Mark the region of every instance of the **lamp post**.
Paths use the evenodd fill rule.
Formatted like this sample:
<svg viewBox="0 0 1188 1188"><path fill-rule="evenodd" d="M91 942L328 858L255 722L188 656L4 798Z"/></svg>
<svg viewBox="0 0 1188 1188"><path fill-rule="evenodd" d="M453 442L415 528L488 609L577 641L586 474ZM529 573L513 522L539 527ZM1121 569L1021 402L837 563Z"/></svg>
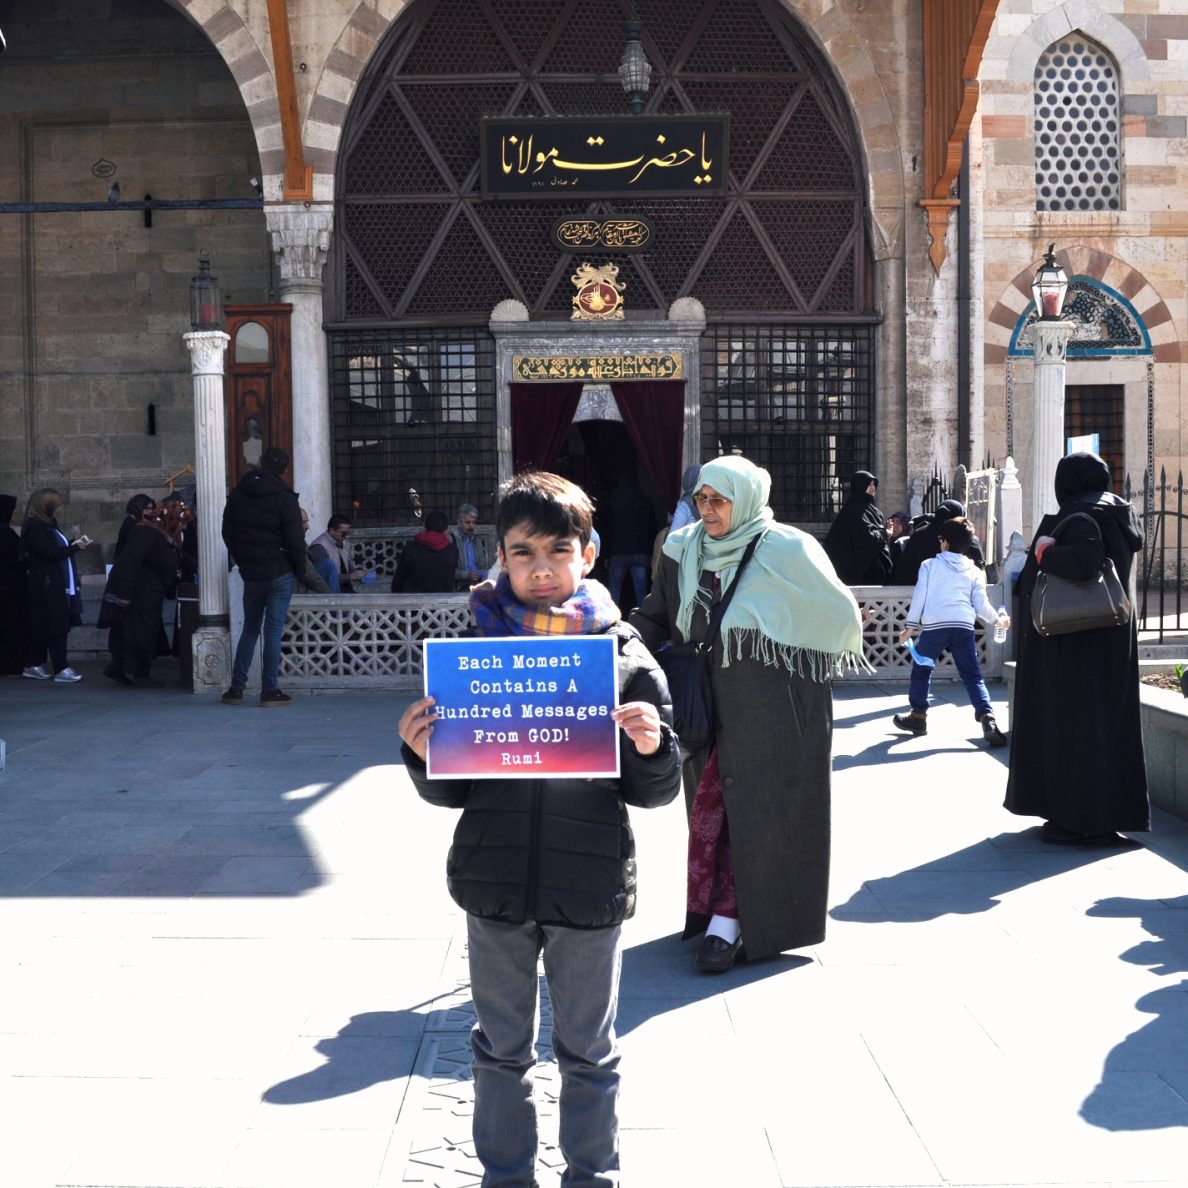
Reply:
<svg viewBox="0 0 1188 1188"><path fill-rule="evenodd" d="M645 97L650 85L651 66L640 43L642 23L636 16L632 4L632 14L625 24L626 42L618 72L621 84L628 96L632 112L638 114L642 112Z"/></svg>
<svg viewBox="0 0 1188 1188"><path fill-rule="evenodd" d="M199 618L192 642L194 692L217 692L228 688L231 674L230 627L228 612L227 553L221 537L222 512L226 497L225 416L223 388L224 356L230 337L222 330L222 303L217 278L210 275L209 255L203 250L199 260L199 274L192 278L190 289L191 332L182 336L190 353L193 383L196 486L196 516L201 567L199 586Z"/></svg>
<svg viewBox="0 0 1188 1188"><path fill-rule="evenodd" d="M1051 243L1031 286L1038 318L1033 325L1034 341L1034 386L1032 463L1029 495L1031 511L1030 529L1034 532L1044 514L1056 511L1058 507L1053 484L1056 466L1064 455L1064 408L1067 346L1075 331L1077 324L1060 319L1068 287L1068 277L1056 260Z"/></svg>

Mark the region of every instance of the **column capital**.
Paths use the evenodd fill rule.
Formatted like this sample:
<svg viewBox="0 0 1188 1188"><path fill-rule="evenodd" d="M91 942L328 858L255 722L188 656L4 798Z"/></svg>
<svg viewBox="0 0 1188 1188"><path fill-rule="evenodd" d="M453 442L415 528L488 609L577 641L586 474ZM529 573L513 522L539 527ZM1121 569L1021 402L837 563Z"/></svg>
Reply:
<svg viewBox="0 0 1188 1188"><path fill-rule="evenodd" d="M1052 321L1038 319L1031 325L1034 338L1034 356L1036 364L1055 363L1065 363L1068 344L1079 327L1078 323L1071 321Z"/></svg>
<svg viewBox="0 0 1188 1188"><path fill-rule="evenodd" d="M330 244L330 238L333 225L333 207L329 204L271 205L265 208L266 224L271 238L272 248L278 262L282 289L288 285L313 282L320 286L322 274Z"/></svg>
<svg viewBox="0 0 1188 1188"><path fill-rule="evenodd" d="M184 335L183 339L191 355L192 375L217 375L221 377L224 373L224 355L230 339L224 331L194 331Z"/></svg>

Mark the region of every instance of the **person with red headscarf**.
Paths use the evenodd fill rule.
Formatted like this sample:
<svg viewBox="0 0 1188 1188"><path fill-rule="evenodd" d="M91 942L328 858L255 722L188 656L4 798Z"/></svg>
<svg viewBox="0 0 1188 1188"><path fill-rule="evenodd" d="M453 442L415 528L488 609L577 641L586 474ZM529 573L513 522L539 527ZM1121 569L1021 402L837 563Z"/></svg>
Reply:
<svg viewBox="0 0 1188 1188"><path fill-rule="evenodd" d="M185 527L193 515L183 502L174 501L145 510L140 521L129 533L125 547L112 565L97 625L110 628L109 645L111 660L103 674L120 684L152 688L162 688L164 683L152 676L150 669L161 625L163 601L176 585L178 578L179 552Z"/></svg>

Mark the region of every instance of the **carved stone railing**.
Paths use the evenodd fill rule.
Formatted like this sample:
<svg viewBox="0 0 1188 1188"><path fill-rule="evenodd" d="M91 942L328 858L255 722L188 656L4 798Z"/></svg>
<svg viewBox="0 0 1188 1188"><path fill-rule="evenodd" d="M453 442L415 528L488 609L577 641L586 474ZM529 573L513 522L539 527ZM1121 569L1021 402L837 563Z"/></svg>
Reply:
<svg viewBox="0 0 1188 1188"><path fill-rule="evenodd" d="M371 528L354 527L348 541L352 560L366 570L375 570L379 575L391 577L395 572L400 552L425 526L419 523L414 525ZM480 525L476 526L476 535L488 541L488 556L495 556L495 534L494 525Z"/></svg>
<svg viewBox="0 0 1188 1188"><path fill-rule="evenodd" d="M295 595L290 604L283 635L280 674L281 687L297 689L419 689L422 682L422 643L425 638L458 637L472 624L466 594L426 595L370 593L343 595Z"/></svg>
<svg viewBox="0 0 1188 1188"><path fill-rule="evenodd" d="M910 654L899 642L899 635L905 624L913 590L911 586L887 586L883 587L852 587L851 591L866 615L863 636L866 659L875 670L874 674L849 672L843 675L840 680L897 681L906 684L912 664ZM974 625L979 660L985 678L996 679L1002 675L1005 645L994 643L992 632L979 621ZM951 657L947 654L936 667L935 676L941 679L959 679ZM991 603L996 607L1005 603L1002 585L994 584L986 587Z"/></svg>
<svg viewBox="0 0 1188 1188"><path fill-rule="evenodd" d="M420 689L422 679L422 642L427 638L460 636L471 626L466 594L436 595L394 595L386 592L348 595L295 595L290 605L283 638L280 677L282 687L301 690L336 689ZM867 616L864 632L865 653L875 673L846 673L840 680L891 681L906 684L911 667L910 654L898 641L910 602L912 587L855 587L852 591ZM1001 677L1005 647L993 643L992 635L979 624L975 627L979 658L986 678ZM957 679L952 659L947 656L935 670L939 679ZM987 588L993 605L1003 602L1001 585Z"/></svg>

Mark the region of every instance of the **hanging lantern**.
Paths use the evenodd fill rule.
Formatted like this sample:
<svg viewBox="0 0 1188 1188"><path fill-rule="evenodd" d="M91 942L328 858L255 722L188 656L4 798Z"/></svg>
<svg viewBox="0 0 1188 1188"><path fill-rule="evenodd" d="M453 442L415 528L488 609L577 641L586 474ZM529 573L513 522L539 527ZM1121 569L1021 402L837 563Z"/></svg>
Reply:
<svg viewBox="0 0 1188 1188"><path fill-rule="evenodd" d="M633 113L638 114L642 111L645 95L649 89L652 67L647 58L640 43L642 24L638 19L629 19L625 24L627 39L618 71L621 84L628 96Z"/></svg>

